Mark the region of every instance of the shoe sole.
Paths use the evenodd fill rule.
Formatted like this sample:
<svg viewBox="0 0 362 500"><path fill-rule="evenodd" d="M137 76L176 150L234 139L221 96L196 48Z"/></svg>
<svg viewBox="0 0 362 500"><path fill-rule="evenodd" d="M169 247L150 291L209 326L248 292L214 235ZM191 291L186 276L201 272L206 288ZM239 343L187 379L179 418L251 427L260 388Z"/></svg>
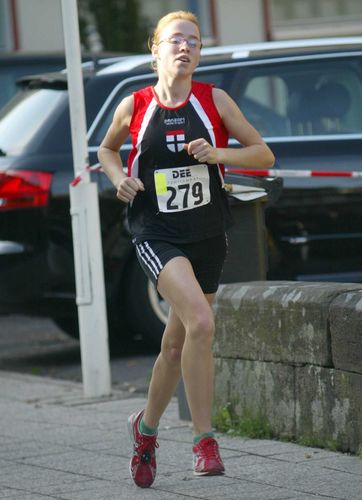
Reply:
<svg viewBox="0 0 362 500"><path fill-rule="evenodd" d="M134 413L136 414L133 414L128 417L127 426L128 431L130 439L132 446L132 450L133 452L134 441L135 443L134 428L134 423L138 415L138 413Z"/></svg>
<svg viewBox="0 0 362 500"><path fill-rule="evenodd" d="M133 414L128 417L127 426L129 437L130 438L132 454L134 453L134 444L135 440L134 433L133 427L134 429L134 422L137 416L137 414ZM131 462L130 460L129 467L129 472L132 479L134 481L131 468Z"/></svg>
<svg viewBox="0 0 362 500"><path fill-rule="evenodd" d="M225 471L217 470L213 470L209 471L203 472L198 472L194 471L193 474L196 476L209 476L224 475Z"/></svg>

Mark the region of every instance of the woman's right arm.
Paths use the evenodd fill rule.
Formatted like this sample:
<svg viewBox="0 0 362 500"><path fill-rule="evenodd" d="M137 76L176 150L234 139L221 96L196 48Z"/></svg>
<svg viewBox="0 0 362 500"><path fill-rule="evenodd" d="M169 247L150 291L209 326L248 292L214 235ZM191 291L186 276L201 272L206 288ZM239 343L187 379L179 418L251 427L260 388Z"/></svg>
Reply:
<svg viewBox="0 0 362 500"><path fill-rule="evenodd" d="M119 152L120 148L127 138L129 134L129 129L133 111L133 96L128 96L121 101L116 110L111 124L98 150L98 159L105 173L117 190L117 197L124 202L128 202L133 200L139 190L145 190L141 179L128 177L123 171L123 164Z"/></svg>

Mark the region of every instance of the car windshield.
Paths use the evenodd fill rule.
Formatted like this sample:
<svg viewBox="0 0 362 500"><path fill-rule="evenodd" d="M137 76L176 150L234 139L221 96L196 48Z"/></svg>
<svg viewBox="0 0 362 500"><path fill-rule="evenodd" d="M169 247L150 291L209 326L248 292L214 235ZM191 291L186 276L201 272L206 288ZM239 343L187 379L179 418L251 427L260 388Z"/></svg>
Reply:
<svg viewBox="0 0 362 500"><path fill-rule="evenodd" d="M0 112L0 150L2 155L19 154L23 152L28 144L37 133L45 122L50 117L60 101L64 98L67 92L58 90L46 89L29 89L18 93Z"/></svg>

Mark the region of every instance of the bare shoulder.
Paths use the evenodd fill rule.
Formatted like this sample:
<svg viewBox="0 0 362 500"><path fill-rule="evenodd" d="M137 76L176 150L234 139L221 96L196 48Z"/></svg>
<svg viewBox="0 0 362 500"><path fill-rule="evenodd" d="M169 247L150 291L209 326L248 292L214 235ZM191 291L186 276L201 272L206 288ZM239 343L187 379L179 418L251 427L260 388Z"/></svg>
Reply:
<svg viewBox="0 0 362 500"><path fill-rule="evenodd" d="M118 152L120 147L126 139L129 134L129 129L133 113L134 104L133 103L133 95L124 98L118 105L113 115L113 119L101 144L101 146Z"/></svg>
<svg viewBox="0 0 362 500"><path fill-rule="evenodd" d="M238 107L234 100L230 97L228 93L222 89L213 87L212 91L212 95L216 106L219 112L222 117L232 112L240 111Z"/></svg>
<svg viewBox="0 0 362 500"><path fill-rule="evenodd" d="M129 124L131 120L133 114L134 106L134 99L133 95L130 95L126 97L122 99L122 100L118 105L115 112L114 117L114 121L120 123L125 123Z"/></svg>
<svg viewBox="0 0 362 500"><path fill-rule="evenodd" d="M212 95L215 102L217 104L225 102L231 99L227 92L222 89L217 87L213 87L212 90Z"/></svg>

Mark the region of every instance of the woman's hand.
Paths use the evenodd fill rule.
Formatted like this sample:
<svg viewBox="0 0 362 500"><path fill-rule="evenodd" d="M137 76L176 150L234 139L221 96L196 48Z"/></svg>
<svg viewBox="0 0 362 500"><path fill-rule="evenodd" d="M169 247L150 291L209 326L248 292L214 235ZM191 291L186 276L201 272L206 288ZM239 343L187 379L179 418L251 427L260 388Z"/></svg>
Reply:
<svg viewBox="0 0 362 500"><path fill-rule="evenodd" d="M133 201L139 190L140 192L145 190L143 182L139 178L127 177L123 177L117 186L117 198L126 203Z"/></svg>
<svg viewBox="0 0 362 500"><path fill-rule="evenodd" d="M192 141L188 144L184 144L184 148L188 153L189 155L194 157L199 163L203 163L216 164L218 163L218 151L216 147L211 146L205 139L201 138Z"/></svg>

